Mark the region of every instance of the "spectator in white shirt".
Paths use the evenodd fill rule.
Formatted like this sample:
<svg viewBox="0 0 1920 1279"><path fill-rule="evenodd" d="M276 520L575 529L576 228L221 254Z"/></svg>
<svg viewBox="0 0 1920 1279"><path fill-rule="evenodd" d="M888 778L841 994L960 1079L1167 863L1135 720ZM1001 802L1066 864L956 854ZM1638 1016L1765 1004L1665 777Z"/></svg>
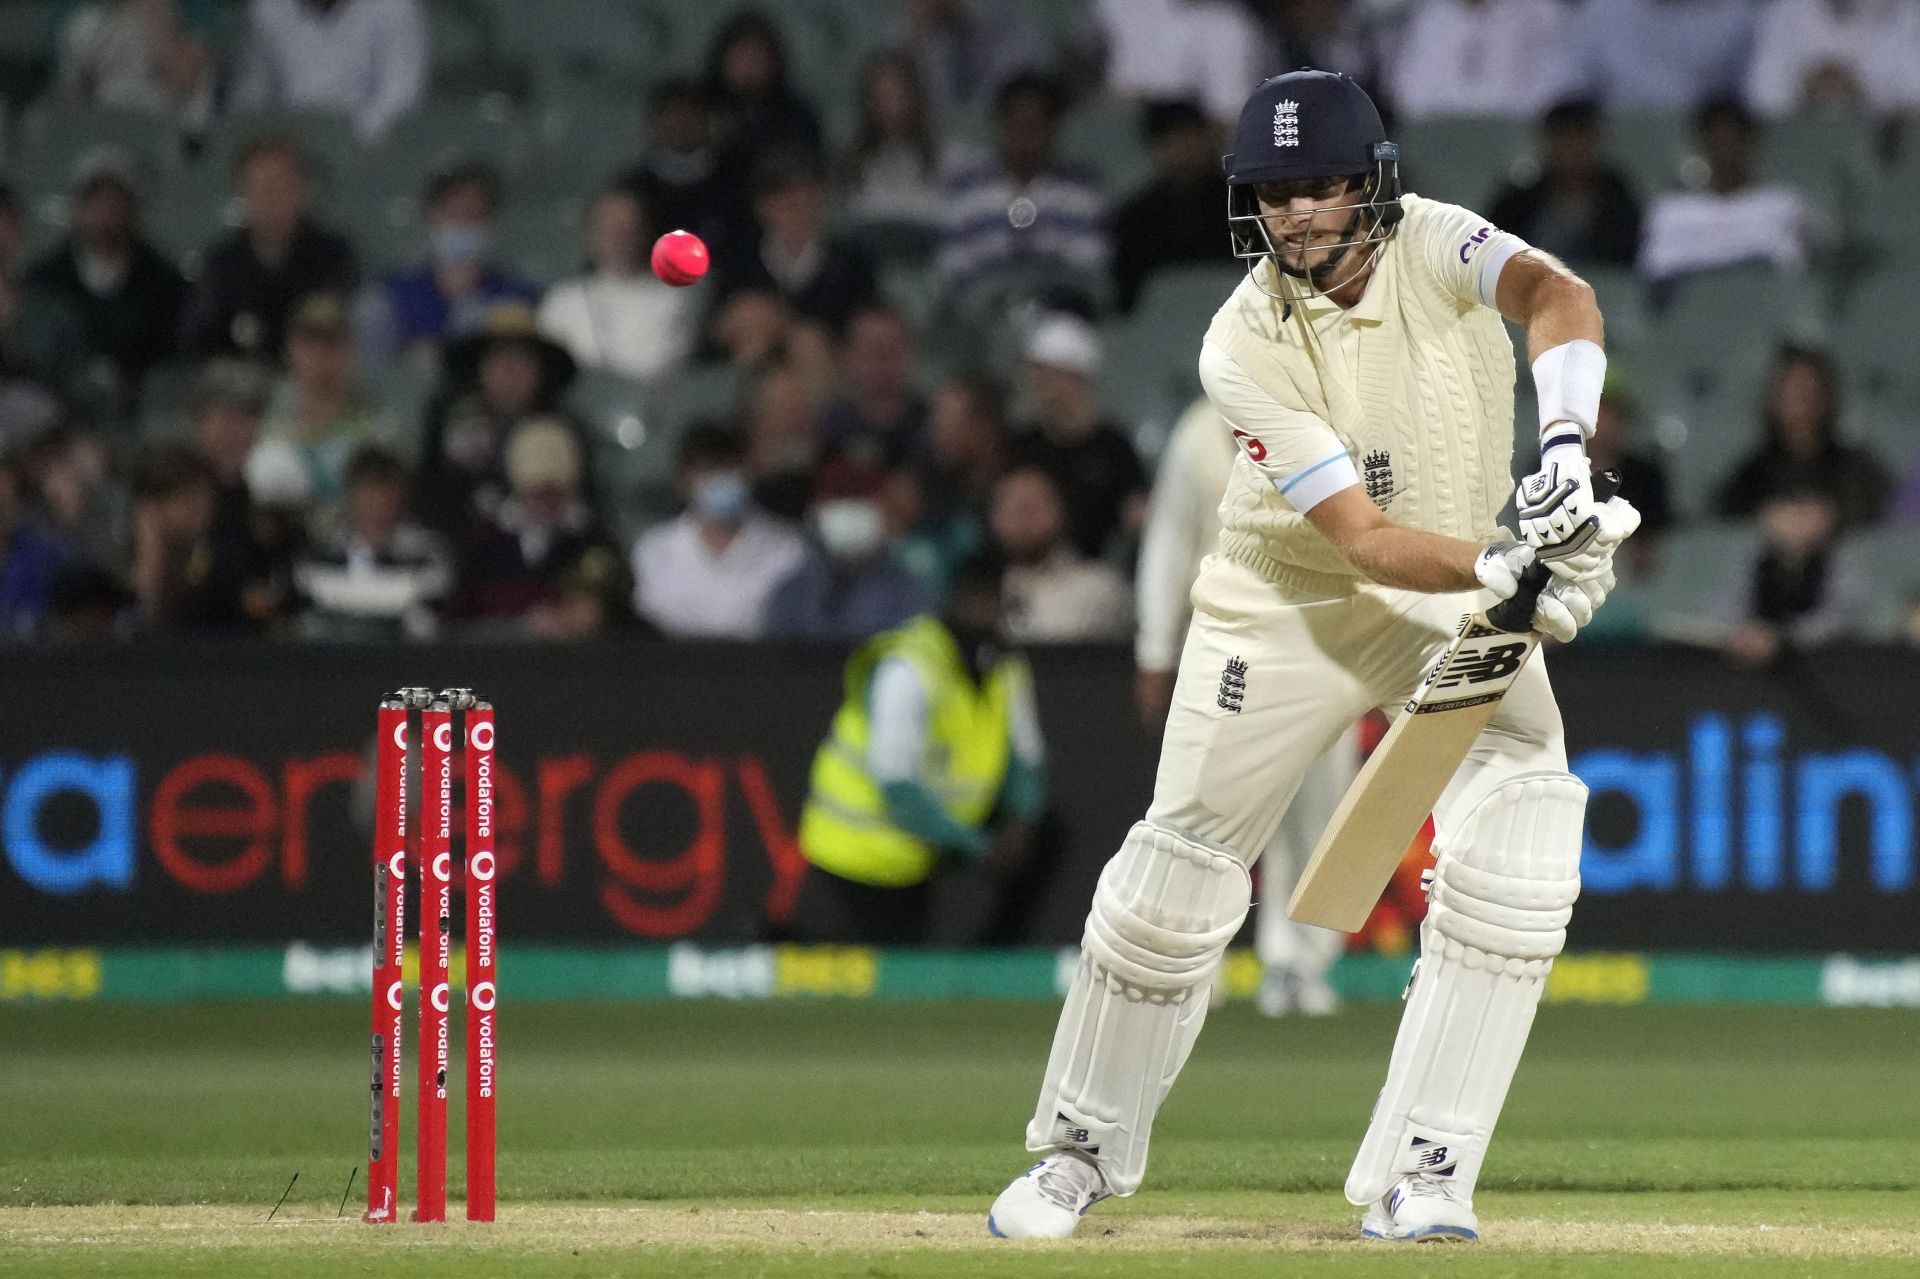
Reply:
<svg viewBox="0 0 1920 1279"><path fill-rule="evenodd" d="M753 505L739 438L722 428L703 426L690 429L680 447L678 483L689 507L683 514L640 535L632 554L636 610L668 635L752 640L762 634L766 603L775 586L799 566L807 553L799 533L759 512Z"/></svg>
<svg viewBox="0 0 1920 1279"><path fill-rule="evenodd" d="M1746 80L1746 102L1756 113L1769 118L1783 117L1803 108L1839 105L1876 118L1910 115L1920 103L1920 5L1910 0L1770 0L1761 13L1753 59Z"/></svg>
<svg viewBox="0 0 1920 1279"><path fill-rule="evenodd" d="M589 210L586 229L587 273L552 286L538 308L537 323L541 332L568 350L581 366L602 369L648 383L680 368L690 353L697 326L691 304L699 290L670 287L651 274L646 259L655 234L642 198L630 188L617 186L602 191Z"/></svg>
<svg viewBox="0 0 1920 1279"><path fill-rule="evenodd" d="M1214 119L1227 125L1235 121L1251 87L1260 81L1261 32L1243 6L1223 0L1096 0L1094 13L1106 54L1105 88L1119 97L1136 100L1192 100L1200 102Z"/></svg>
<svg viewBox="0 0 1920 1279"><path fill-rule="evenodd" d="M1707 174L1702 188L1667 193L1655 200L1647 215L1637 269L1656 289L1694 273L1755 262L1770 264L1782 272L1797 273L1804 269L1816 230L1811 212L1802 194L1789 186L1754 181L1760 129L1744 107L1732 99L1720 99L1703 106L1696 119L1696 140Z"/></svg>
<svg viewBox="0 0 1920 1279"><path fill-rule="evenodd" d="M1133 628L1129 588L1113 566L1081 557L1067 537L1066 507L1055 480L1038 466L1017 467L995 484L989 526L995 551L1007 562L1004 588L1007 635L1016 642L1063 642L1123 639Z"/></svg>
<svg viewBox="0 0 1920 1279"><path fill-rule="evenodd" d="M67 20L61 34L58 76L60 95L71 101L173 117L190 130L204 127L212 111L216 73L206 41L184 29L176 0L105 0L79 6Z"/></svg>
<svg viewBox="0 0 1920 1279"><path fill-rule="evenodd" d="M419 0L252 0L248 13L248 30L234 97L235 105L248 111L275 108L328 111L348 116L362 141L378 142L395 120L415 106L424 91L429 61L426 27Z"/></svg>
<svg viewBox="0 0 1920 1279"><path fill-rule="evenodd" d="M1551 104L1559 56L1570 22L1571 12L1558 0L1416 0L1387 76L1391 98L1402 118L1421 119L1438 116L1533 117Z"/></svg>

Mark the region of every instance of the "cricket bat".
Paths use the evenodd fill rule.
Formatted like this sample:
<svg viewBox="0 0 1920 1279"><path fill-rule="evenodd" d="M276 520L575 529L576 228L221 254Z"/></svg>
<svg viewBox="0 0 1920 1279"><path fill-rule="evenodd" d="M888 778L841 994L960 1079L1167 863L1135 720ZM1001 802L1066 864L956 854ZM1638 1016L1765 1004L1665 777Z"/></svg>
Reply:
<svg viewBox="0 0 1920 1279"><path fill-rule="evenodd" d="M1337 806L1290 898L1287 913L1296 921L1351 933L1361 930L1429 813L1541 640L1529 625L1538 596L1550 580L1547 566L1537 563L1527 570L1514 597L1463 619L1453 642L1428 672ZM1618 473L1606 472L1595 479L1596 498L1603 503L1618 490Z"/></svg>

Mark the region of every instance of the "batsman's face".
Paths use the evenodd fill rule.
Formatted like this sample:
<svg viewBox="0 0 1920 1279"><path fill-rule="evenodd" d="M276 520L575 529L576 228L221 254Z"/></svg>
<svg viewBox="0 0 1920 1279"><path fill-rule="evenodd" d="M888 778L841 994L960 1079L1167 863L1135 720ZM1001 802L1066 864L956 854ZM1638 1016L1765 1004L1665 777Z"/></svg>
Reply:
<svg viewBox="0 0 1920 1279"><path fill-rule="evenodd" d="M1257 185L1255 190L1264 226L1274 249L1286 267L1296 271L1309 272L1328 263L1338 252L1332 247L1352 239L1352 231L1360 212L1359 184L1349 176Z"/></svg>

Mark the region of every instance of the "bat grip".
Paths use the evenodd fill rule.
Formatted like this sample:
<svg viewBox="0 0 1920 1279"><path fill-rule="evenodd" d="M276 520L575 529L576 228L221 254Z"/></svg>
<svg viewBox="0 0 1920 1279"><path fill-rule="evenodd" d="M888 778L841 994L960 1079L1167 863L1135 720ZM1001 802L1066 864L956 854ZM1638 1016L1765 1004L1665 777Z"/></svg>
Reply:
<svg viewBox="0 0 1920 1279"><path fill-rule="evenodd" d="M1545 562L1537 561L1523 571L1515 595L1487 609L1486 620L1498 630L1510 633L1523 633L1532 629L1532 620L1539 597L1551 579L1551 571ZM1605 502L1619 492L1620 476L1616 470L1607 470L1594 478L1595 502Z"/></svg>

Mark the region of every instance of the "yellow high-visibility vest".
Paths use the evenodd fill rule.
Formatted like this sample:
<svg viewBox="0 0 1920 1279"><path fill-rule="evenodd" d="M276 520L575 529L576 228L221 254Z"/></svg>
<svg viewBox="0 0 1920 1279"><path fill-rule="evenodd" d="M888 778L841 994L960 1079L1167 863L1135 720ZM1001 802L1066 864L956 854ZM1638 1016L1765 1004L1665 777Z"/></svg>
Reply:
<svg viewBox="0 0 1920 1279"><path fill-rule="evenodd" d="M977 685L950 631L935 618L922 616L866 642L851 656L845 674L845 699L813 761L809 795L801 816L798 842L807 861L837 876L871 886L901 888L924 882L939 861L936 849L890 822L880 787L868 771L867 757L870 738L869 683L878 663L895 656L909 661L919 675L929 695L926 750L917 781L934 795L947 815L960 824L979 828L993 811L1011 760L1011 709L1015 691L1030 675L1024 658L1004 657Z"/></svg>

